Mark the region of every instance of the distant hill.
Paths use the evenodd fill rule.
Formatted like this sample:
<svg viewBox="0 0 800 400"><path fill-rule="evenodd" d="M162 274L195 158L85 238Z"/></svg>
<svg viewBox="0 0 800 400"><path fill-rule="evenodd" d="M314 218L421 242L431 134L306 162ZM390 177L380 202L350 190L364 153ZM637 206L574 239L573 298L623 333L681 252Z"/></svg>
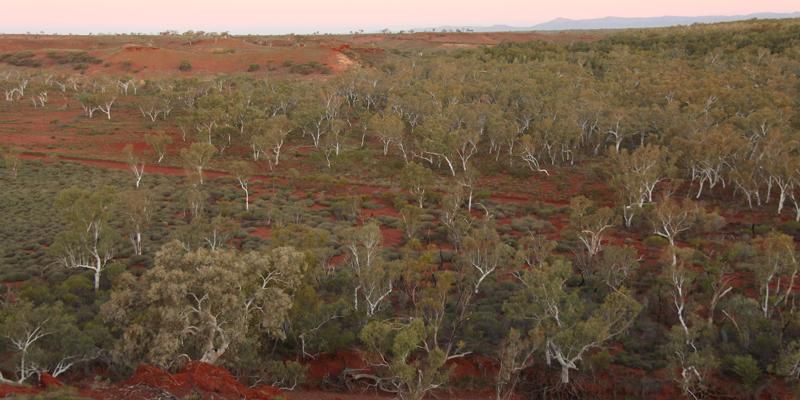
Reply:
<svg viewBox="0 0 800 400"><path fill-rule="evenodd" d="M531 27L530 30L575 30L608 29L649 28L683 25L689 25L697 23L714 23L756 19L769 19L800 18L800 12L793 13L761 13L733 16L700 16L694 17L666 16L647 18L636 18L608 17L595 19L575 20L560 18Z"/></svg>
<svg viewBox="0 0 800 400"><path fill-rule="evenodd" d="M562 18L558 18L551 21L528 27L517 27L505 25L481 26L467 26L463 27L453 26L445 26L436 28L437 32L443 30L452 31L459 30L463 31L486 32L529 31L589 30L610 29L647 28L665 27L681 25L689 25L697 23L713 23L737 21L753 19L771 19L800 18L800 12L792 13L757 13L745 15L725 16L670 16L629 18L625 17L611 17L577 20Z"/></svg>

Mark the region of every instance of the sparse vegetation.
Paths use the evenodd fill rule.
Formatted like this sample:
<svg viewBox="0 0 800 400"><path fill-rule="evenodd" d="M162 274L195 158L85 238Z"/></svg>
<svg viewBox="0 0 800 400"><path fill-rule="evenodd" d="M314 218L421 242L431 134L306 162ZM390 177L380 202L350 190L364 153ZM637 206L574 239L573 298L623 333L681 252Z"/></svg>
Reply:
<svg viewBox="0 0 800 400"><path fill-rule="evenodd" d="M193 67L191 63L189 61L185 60L181 61L178 67L179 70L185 72L191 71Z"/></svg>

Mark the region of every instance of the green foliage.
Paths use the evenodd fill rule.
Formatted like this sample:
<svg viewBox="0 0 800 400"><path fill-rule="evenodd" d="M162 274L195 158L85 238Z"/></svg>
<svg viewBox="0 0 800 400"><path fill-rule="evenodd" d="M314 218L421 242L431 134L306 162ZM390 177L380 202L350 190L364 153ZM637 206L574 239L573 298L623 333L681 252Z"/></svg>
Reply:
<svg viewBox="0 0 800 400"><path fill-rule="evenodd" d="M193 67L191 63L187 60L182 60L178 66L178 69L183 72L187 72L192 70Z"/></svg>
<svg viewBox="0 0 800 400"><path fill-rule="evenodd" d="M658 248L668 246L668 241L664 238L656 235L652 235L645 238L642 242L645 245L649 247Z"/></svg>
<svg viewBox="0 0 800 400"><path fill-rule="evenodd" d="M42 393L33 395L14 395L10 398L17 400L87 400L90 398L80 396L75 388L63 387L65 388L49 389Z"/></svg>
<svg viewBox="0 0 800 400"><path fill-rule="evenodd" d="M724 364L727 371L735 376L741 384L750 390L754 389L761 376L762 372L756 360L748 355L739 356L738 354L727 358Z"/></svg>
<svg viewBox="0 0 800 400"><path fill-rule="evenodd" d="M210 251L203 249L187 253L179 243L171 242L163 247L156 257L155 267L144 273L140 279L126 273L116 281L110 300L102 306L105 320L115 324L116 332L122 336L114 352L119 364L134 366L141 362L147 362L166 367L176 360L180 354L188 354L191 358L214 364L223 361L227 353L248 352L249 339L256 337L284 338L283 325L291 308L293 294L307 268L304 255L287 246L268 251L240 253L232 250Z"/></svg>
<svg viewBox="0 0 800 400"><path fill-rule="evenodd" d="M392 324L380 321L369 322L362 330L359 336L362 341L373 352L389 362L383 371L402 396L410 399L421 400L431 390L443 385L449 379L450 371L445 367L446 353L438 348L431 349L424 353L417 351L421 346L426 334L426 325L421 319L416 319L407 324Z"/></svg>
<svg viewBox="0 0 800 400"><path fill-rule="evenodd" d="M3 369L16 371L16 380L21 383L35 376L41 371L57 371L64 361L75 363L90 359L94 346L89 337L79 331L74 315L68 314L60 302L44 305L36 305L25 300L5 304L0 312L0 335L3 339L4 354L10 354L0 365Z"/></svg>
<svg viewBox="0 0 800 400"><path fill-rule="evenodd" d="M48 58L59 64L99 64L103 61L82 51L51 51L46 54Z"/></svg>
<svg viewBox="0 0 800 400"><path fill-rule="evenodd" d="M290 73L303 75L320 74L327 75L333 73L329 66L320 63L316 61L310 61L305 63L299 64L292 64L288 65L289 71Z"/></svg>
<svg viewBox="0 0 800 400"><path fill-rule="evenodd" d="M565 284L572 275L572 266L562 260L557 260L551 264L546 264L524 273L522 277L525 286L509 300L504 309L518 321L530 320L535 322L533 328L537 335L544 338L546 345L543 350L549 357L554 358L560 363L562 373L561 378L563 383L569 383L569 370L577 368L575 363L581 360L588 349L599 347L613 338L622 335L632 323L641 310L641 305L623 289L611 292L599 303L588 302L582 299L578 290L568 288Z"/></svg>
<svg viewBox="0 0 800 400"><path fill-rule="evenodd" d="M279 388L291 390L304 383L306 379L306 375L309 367L294 361L271 361L266 364L266 373L270 380L272 385Z"/></svg>
<svg viewBox="0 0 800 400"><path fill-rule="evenodd" d="M37 68L42 66L41 61L35 58L35 54L29 51L23 51L21 52L0 54L0 62L4 62L10 65L21 67L28 67Z"/></svg>
<svg viewBox="0 0 800 400"><path fill-rule="evenodd" d="M798 21L753 21L655 30L592 33L598 40L543 40L452 51L416 51L416 38L396 49L343 49L362 65L323 79L276 76L264 81L255 74L179 79L148 78L135 96L121 96L122 119L112 122L60 116L42 128L43 149L88 157L67 138L104 139L141 128L159 163L186 166L189 177L158 175L154 169L134 192L127 174L69 163L29 161L14 149L5 152L0 194L0 281L13 283L2 326L32 324L28 314L62 312L69 338L47 337L30 355L51 368L50 353L86 346L113 352L112 369L126 369L144 361L171 367L189 357L223 364L244 377L263 373L266 359L307 360L325 353L356 349L385 357L374 361L382 384L415 399L448 381L443 359L462 351L498 357L507 369L498 378L498 391L512 396L519 370L537 361L561 368L563 381L576 371L614 372L612 365L646 370L639 388L614 375L614 385L627 396L656 397L662 385L675 383L688 397L718 394L713 377L722 373L752 390L776 376L799 377L795 282L798 269L793 238L800 230L788 215L797 205L798 60ZM77 78L22 71L0 82L10 96L1 125L13 143L37 95L65 93L64 112L78 111L74 96L87 114L119 93L118 82L95 75ZM81 71L103 62L85 52L56 50L46 53L20 52L0 55L0 62L13 66L63 65ZM676 267L660 256L669 241L652 232L689 210L687 229L674 229ZM293 387L305 373L298 363L275 361L266 367L277 384ZM170 110L142 125L126 119L150 99ZM285 72L302 75L333 73L327 64L285 61ZM5 341L0 369L13 373L21 357ZM245 178L253 200L248 213L240 206L241 193L231 178ZM764 207L774 207L783 183L789 185L781 214L765 218ZM525 374L524 387L552 387L540 374ZM224 171L203 182L206 167ZM141 229L141 247L127 245ZM674 383L651 371L673 372ZM293 277L258 283L283 272ZM170 146L177 124L182 138ZM191 63L182 61L179 70L192 71ZM612 353L604 349L610 342L620 342ZM404 230L398 246L393 229ZM181 148L181 158L166 153Z"/></svg>

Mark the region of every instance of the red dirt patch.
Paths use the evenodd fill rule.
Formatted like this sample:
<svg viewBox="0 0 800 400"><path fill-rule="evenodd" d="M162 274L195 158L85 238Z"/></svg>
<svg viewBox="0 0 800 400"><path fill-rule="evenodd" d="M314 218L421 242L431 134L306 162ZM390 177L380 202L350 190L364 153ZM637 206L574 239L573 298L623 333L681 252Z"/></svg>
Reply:
<svg viewBox="0 0 800 400"><path fill-rule="evenodd" d="M313 382L320 382L327 377L330 378L339 376L345 368L362 369L369 368L359 353L350 351L340 351L332 354L324 354L306 363L308 367L308 378Z"/></svg>
<svg viewBox="0 0 800 400"><path fill-rule="evenodd" d="M389 247L397 247L402 244L403 240L404 234L400 229L388 228L381 228L381 232L383 237L383 245Z"/></svg>
<svg viewBox="0 0 800 400"><path fill-rule="evenodd" d="M0 398L10 397L14 395L31 395L36 394L41 392L41 389L34 388L28 387L17 386L5 385L0 385Z"/></svg>
<svg viewBox="0 0 800 400"><path fill-rule="evenodd" d="M129 380L124 385L133 386L141 385L163 390L181 398L190 394L199 394L202 399L221 399L238 400L243 398L255 400L270 400L281 394L280 390L267 386L260 386L253 388L249 388L239 382L226 370L220 367L198 362L193 362L188 364L182 372L172 375L156 367L148 365L141 365Z"/></svg>
<svg viewBox="0 0 800 400"><path fill-rule="evenodd" d="M268 227L257 227L250 230L250 235L258 237L264 239L268 239L271 237L272 229Z"/></svg>

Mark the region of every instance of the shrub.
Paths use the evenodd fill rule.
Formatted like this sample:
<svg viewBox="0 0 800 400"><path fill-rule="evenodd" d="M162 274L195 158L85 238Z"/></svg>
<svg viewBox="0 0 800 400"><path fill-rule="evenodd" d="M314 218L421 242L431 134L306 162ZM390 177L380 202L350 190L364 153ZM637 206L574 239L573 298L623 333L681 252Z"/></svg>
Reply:
<svg viewBox="0 0 800 400"><path fill-rule="evenodd" d="M295 74L308 75L316 73L319 74L331 74L332 70L328 66L315 61L311 61L303 64L292 64L289 68L289 72Z"/></svg>
<svg viewBox="0 0 800 400"><path fill-rule="evenodd" d="M663 247L667 245L668 241L662 237L654 235L650 235L652 236L649 236L643 240L643 244L649 247Z"/></svg>
<svg viewBox="0 0 800 400"><path fill-rule="evenodd" d="M728 358L728 372L738 377L744 386L750 389L754 388L761 375L761 371L756 360L749 355L744 355L740 356L732 356Z"/></svg>
<svg viewBox="0 0 800 400"><path fill-rule="evenodd" d="M35 56L32 52L28 51L22 51L24 52L13 53L9 53L0 55L0 61L14 66L27 67L41 67L42 63L33 56Z"/></svg>
<svg viewBox="0 0 800 400"><path fill-rule="evenodd" d="M292 389L305 382L308 367L294 361L273 361L267 363L266 368L267 374L271 380L271 385L282 388Z"/></svg>
<svg viewBox="0 0 800 400"><path fill-rule="evenodd" d="M87 53L80 51L81 52L70 51L60 52L52 51L47 53L47 57L54 61L55 63L60 64L99 64L103 61Z"/></svg>
<svg viewBox="0 0 800 400"><path fill-rule="evenodd" d="M14 399L23 400L84 400L89 398L83 397L78 394L76 389L72 388L56 388L39 394L23 395L19 395L13 396Z"/></svg>
<svg viewBox="0 0 800 400"><path fill-rule="evenodd" d="M178 67L179 70L184 72L192 70L192 65L189 61L185 60L182 60L184 61L181 61Z"/></svg>
<svg viewBox="0 0 800 400"><path fill-rule="evenodd" d="M524 217L512 219L510 226L515 230L519 232L537 232L548 231L552 230L552 226L549 222L537 219L537 218L529 216Z"/></svg>
<svg viewBox="0 0 800 400"><path fill-rule="evenodd" d="M255 72L260 70L260 65L258 64L251 64L248 68L247 72Z"/></svg>

